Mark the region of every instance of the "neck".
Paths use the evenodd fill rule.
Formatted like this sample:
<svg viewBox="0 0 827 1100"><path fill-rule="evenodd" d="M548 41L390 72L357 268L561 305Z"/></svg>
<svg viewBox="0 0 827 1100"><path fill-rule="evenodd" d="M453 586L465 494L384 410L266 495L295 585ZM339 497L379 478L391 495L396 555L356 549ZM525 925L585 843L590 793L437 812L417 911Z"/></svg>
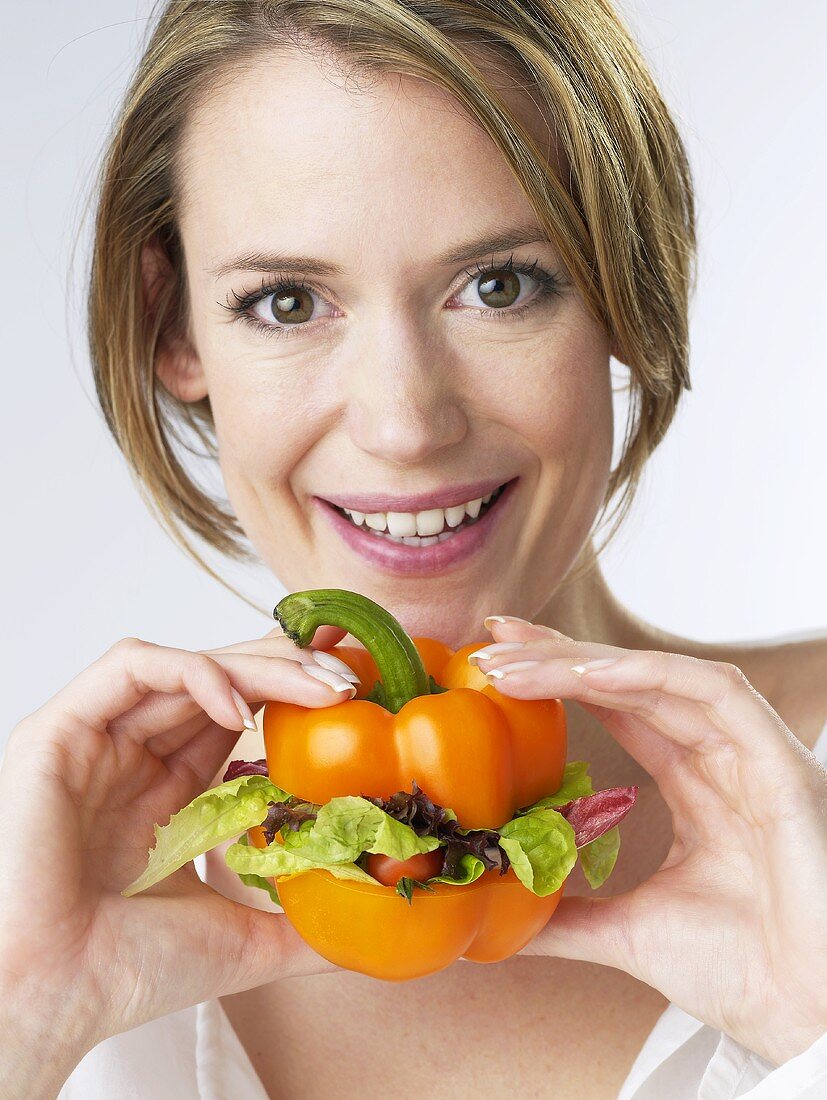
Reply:
<svg viewBox="0 0 827 1100"><path fill-rule="evenodd" d="M637 618L610 591L590 544L583 551L567 579L533 618L534 622L551 627L574 639L631 649L671 649L670 640L680 641ZM592 765L592 777L598 786L637 784L643 788L651 785L651 778L606 732L596 719L574 703L566 702L569 733L569 759L587 759Z"/></svg>
<svg viewBox="0 0 827 1100"><path fill-rule="evenodd" d="M590 544L585 547L566 580L533 618L536 623L551 627L576 640L591 641L630 649L654 648L667 636L637 617L617 600L610 590L595 556L593 548Z"/></svg>

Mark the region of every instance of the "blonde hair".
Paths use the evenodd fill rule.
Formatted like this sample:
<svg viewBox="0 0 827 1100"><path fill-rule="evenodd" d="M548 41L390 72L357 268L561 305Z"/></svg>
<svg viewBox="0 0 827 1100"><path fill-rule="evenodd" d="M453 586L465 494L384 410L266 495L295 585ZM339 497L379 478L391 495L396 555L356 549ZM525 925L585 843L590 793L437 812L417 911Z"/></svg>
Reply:
<svg viewBox="0 0 827 1100"><path fill-rule="evenodd" d="M155 517L186 553L221 583L249 602L211 569L186 536L188 531L233 560L254 560L236 517L192 477L180 450L218 458L209 398L190 403L176 399L160 382L154 368L157 343L164 331L185 331L187 297L181 245L176 225L178 149L186 117L223 70L248 63L264 51L292 46L323 52L366 74L399 73L428 80L452 94L491 137L510 166L581 293L588 309L612 336L617 356L629 369L629 411L620 460L612 472L598 525L611 523L610 538L628 510L645 462L671 423L681 392L688 387L688 303L695 276L695 214L691 175L680 135L635 43L608 0L274 0L172 0L162 5L118 116L100 168L88 300L88 334L97 395L109 427ZM568 179L563 180L473 60L474 47L486 62L498 60L548 117ZM175 274L148 310L140 256L150 240L162 247Z"/></svg>

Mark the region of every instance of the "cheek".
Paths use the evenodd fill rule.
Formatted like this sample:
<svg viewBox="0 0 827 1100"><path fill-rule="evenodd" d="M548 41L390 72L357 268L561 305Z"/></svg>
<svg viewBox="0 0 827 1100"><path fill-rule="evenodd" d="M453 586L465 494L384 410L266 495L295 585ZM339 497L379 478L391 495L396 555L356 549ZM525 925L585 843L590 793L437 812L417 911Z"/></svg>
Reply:
<svg viewBox="0 0 827 1100"><path fill-rule="evenodd" d="M223 358L218 351L205 366L222 470L229 492L231 485L271 483L287 479L291 471L325 431L325 424L330 412L316 386L298 383L296 371L261 354L239 355L235 348Z"/></svg>
<svg viewBox="0 0 827 1100"><path fill-rule="evenodd" d="M546 329L542 336L509 350L509 369L505 372L492 363L484 376L499 380L490 390L489 404L492 415L509 426L516 436L560 479L580 483L594 480L605 484L611 461L613 437L613 412L610 369L610 344L602 329L590 322L579 320L570 322L561 321Z"/></svg>

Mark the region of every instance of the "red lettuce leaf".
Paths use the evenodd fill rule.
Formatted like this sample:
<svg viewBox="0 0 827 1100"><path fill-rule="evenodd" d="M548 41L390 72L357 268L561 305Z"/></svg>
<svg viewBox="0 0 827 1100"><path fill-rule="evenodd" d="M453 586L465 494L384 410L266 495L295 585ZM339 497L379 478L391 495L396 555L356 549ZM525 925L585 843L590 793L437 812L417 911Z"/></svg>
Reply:
<svg viewBox="0 0 827 1100"><path fill-rule="evenodd" d="M301 825L306 821L316 819L318 806L300 799L292 795L287 801L277 803L273 802L269 803L267 816L262 824L263 833L268 845L272 843L277 832L286 826L293 831L298 831Z"/></svg>
<svg viewBox="0 0 827 1100"><path fill-rule="evenodd" d="M444 864L440 874L454 878L461 876L460 862L463 855L468 852L481 860L487 870L498 868L500 874L504 874L510 866L509 857L499 845L499 834L493 830L481 830L463 831L461 825L455 820L448 818L445 808L434 804L414 780L412 784L412 793L400 791L385 799L361 795L397 820L411 827L418 836L435 836L445 844Z"/></svg>
<svg viewBox="0 0 827 1100"><path fill-rule="evenodd" d="M246 775L254 775L258 774L268 776L268 772L266 758L252 762L237 760L230 762L222 780L224 782Z"/></svg>
<svg viewBox="0 0 827 1100"><path fill-rule="evenodd" d="M637 786L606 789L571 801L555 809L566 818L575 831L575 847L580 848L602 835L621 821L635 803L638 791Z"/></svg>

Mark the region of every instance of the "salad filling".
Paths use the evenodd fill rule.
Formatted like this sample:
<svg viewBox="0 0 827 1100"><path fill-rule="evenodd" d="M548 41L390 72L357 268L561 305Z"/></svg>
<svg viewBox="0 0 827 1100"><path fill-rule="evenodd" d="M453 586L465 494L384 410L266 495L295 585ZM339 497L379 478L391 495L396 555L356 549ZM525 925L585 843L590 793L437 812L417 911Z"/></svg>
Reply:
<svg viewBox="0 0 827 1100"><path fill-rule="evenodd" d="M437 852L443 858L437 873L420 880L404 875L396 882L395 891L411 904L415 889L430 890L436 882L463 887L486 873L506 874L510 867L523 886L542 897L558 891L579 858L586 879L594 890L605 882L615 865L620 845L618 824L635 802L637 787L614 788L594 793L585 761L567 763L559 790L518 811L500 828L464 830L452 809L436 805L414 780L410 792L398 791L388 797L340 796L320 806L282 790L270 781L265 760L231 762L221 784L204 792L171 818L167 826L154 825L156 840L144 872L121 893L128 898L174 873L187 862L231 838L239 838L225 853L226 864L247 885L262 888L278 903L275 880L319 869L339 878L381 885L368 871L371 855L380 855L402 863L424 853ZM246 831L260 825L267 845L262 849L250 844Z"/></svg>

